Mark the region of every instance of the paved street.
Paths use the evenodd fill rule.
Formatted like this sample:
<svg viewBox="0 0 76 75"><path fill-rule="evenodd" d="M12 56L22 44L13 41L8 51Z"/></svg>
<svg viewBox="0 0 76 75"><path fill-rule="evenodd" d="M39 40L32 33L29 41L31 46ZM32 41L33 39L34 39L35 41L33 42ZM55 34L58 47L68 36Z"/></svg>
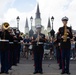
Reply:
<svg viewBox="0 0 76 75"><path fill-rule="evenodd" d="M10 69L9 72L10 74L7 75L34 75L33 74L34 69L33 60L30 59L26 60L25 58L21 58L21 60L19 64L17 65L19 66L13 66L11 71ZM56 60L43 60L43 73L44 71L43 75L61 75L60 72L61 74L61 70L58 69L58 63L57 65ZM71 61L70 68L71 75L76 75L76 61ZM0 74L2 75L6 75L7 74ZM37 74L35 75L39 75L41 74ZM66 75L66 74L65 73L65 75Z"/></svg>

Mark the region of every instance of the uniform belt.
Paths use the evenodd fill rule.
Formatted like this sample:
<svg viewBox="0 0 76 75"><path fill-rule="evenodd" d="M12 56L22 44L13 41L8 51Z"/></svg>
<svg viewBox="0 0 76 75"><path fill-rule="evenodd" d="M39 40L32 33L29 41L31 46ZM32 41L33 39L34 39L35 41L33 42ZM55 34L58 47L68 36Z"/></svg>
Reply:
<svg viewBox="0 0 76 75"><path fill-rule="evenodd" d="M67 37L68 40L70 37Z"/></svg>
<svg viewBox="0 0 76 75"><path fill-rule="evenodd" d="M43 42L37 42L37 44L43 44Z"/></svg>
<svg viewBox="0 0 76 75"><path fill-rule="evenodd" d="M21 42L18 42L18 44L21 44Z"/></svg>
<svg viewBox="0 0 76 75"><path fill-rule="evenodd" d="M0 42L9 42L9 40L0 40Z"/></svg>
<svg viewBox="0 0 76 75"><path fill-rule="evenodd" d="M9 44L13 44L13 42L9 42Z"/></svg>

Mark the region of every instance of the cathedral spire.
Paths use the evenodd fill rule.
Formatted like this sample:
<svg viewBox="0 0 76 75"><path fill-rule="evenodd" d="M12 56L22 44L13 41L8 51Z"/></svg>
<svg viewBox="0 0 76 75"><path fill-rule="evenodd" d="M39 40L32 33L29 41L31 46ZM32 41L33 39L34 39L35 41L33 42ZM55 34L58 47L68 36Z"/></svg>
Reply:
<svg viewBox="0 0 76 75"><path fill-rule="evenodd" d="M46 27L51 28L50 17L48 19L48 26Z"/></svg>
<svg viewBox="0 0 76 75"><path fill-rule="evenodd" d="M28 24L28 19L26 17L26 20L25 27L29 27Z"/></svg>
<svg viewBox="0 0 76 75"><path fill-rule="evenodd" d="M37 4L37 9L36 14L36 18L40 18L40 15L39 4Z"/></svg>

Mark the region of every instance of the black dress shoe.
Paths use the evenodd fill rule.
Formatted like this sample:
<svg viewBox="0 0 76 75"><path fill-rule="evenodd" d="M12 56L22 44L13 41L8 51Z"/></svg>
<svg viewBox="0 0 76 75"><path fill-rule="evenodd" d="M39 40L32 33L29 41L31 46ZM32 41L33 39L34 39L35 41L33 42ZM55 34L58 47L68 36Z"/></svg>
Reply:
<svg viewBox="0 0 76 75"><path fill-rule="evenodd" d="M5 72L5 74L9 74L9 72Z"/></svg>
<svg viewBox="0 0 76 75"><path fill-rule="evenodd" d="M33 74L37 74L39 72L33 72Z"/></svg>
<svg viewBox="0 0 76 75"><path fill-rule="evenodd" d="M43 72L38 72L41 74L43 74Z"/></svg>
<svg viewBox="0 0 76 75"><path fill-rule="evenodd" d="M70 75L72 73L69 72L67 72L65 73Z"/></svg>
<svg viewBox="0 0 76 75"><path fill-rule="evenodd" d="M61 74L65 74L65 72L61 72Z"/></svg>
<svg viewBox="0 0 76 75"><path fill-rule="evenodd" d="M4 73L5 72L0 72L0 74Z"/></svg>

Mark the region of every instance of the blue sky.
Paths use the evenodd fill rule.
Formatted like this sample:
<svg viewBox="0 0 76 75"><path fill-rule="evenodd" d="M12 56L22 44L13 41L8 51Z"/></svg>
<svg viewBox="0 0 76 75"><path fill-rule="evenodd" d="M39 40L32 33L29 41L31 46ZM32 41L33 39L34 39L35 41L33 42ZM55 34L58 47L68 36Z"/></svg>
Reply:
<svg viewBox="0 0 76 75"><path fill-rule="evenodd" d="M12 3L12 7L16 8L18 11L24 12L28 12L33 10L36 5L37 1L36 3L36 0L15 0L13 4Z"/></svg>
<svg viewBox="0 0 76 75"><path fill-rule="evenodd" d="M48 20L49 16L51 20L51 16L54 16L55 20L54 18L54 28L56 32L60 26L62 26L61 18L65 16L67 16L69 18L68 25L68 26L72 25L72 27L75 31L76 27L76 15L75 17L76 13L76 0L5 0L7 1L3 0L0 0L0 24L1 24L5 21L9 22L11 27L17 26L17 24L16 17L19 16L20 18L20 30L24 32L24 30L26 18L27 16L29 23L29 27L31 26L30 23L30 17L33 16L33 25L35 25L35 16L37 5L38 2L39 4L41 15L41 23L45 28L46 30L47 28Z"/></svg>

